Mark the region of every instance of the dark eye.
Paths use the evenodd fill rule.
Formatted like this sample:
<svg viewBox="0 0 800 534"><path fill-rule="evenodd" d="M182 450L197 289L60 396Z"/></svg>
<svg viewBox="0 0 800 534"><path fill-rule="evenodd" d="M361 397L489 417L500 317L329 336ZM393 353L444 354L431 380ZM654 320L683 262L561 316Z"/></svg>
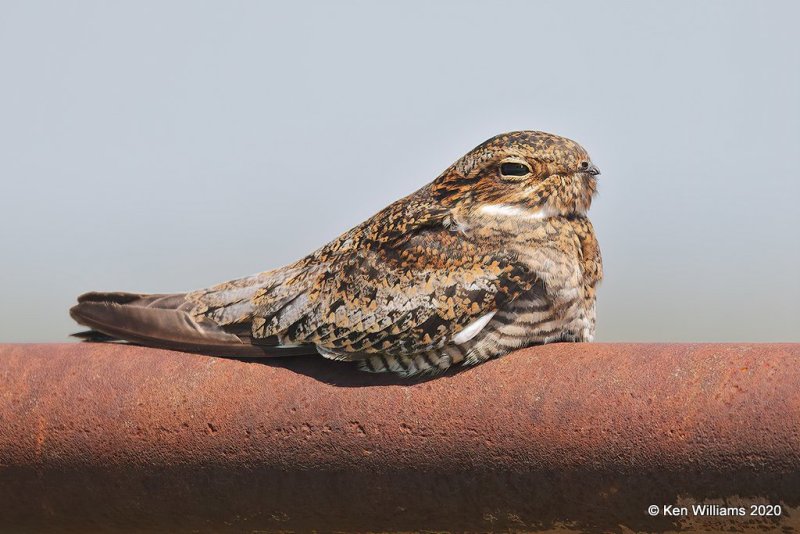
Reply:
<svg viewBox="0 0 800 534"><path fill-rule="evenodd" d="M518 177L527 175L531 173L531 168L527 164L518 162L506 162L501 164L500 169L501 175L504 176Z"/></svg>

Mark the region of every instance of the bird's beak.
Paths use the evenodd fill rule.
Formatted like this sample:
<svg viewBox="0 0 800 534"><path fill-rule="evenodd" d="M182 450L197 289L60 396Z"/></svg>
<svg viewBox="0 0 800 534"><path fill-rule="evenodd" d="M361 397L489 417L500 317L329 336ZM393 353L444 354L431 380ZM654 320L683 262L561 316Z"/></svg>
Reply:
<svg viewBox="0 0 800 534"><path fill-rule="evenodd" d="M593 164L591 163L590 162L589 167L584 171L592 175L596 176L601 174L600 170Z"/></svg>

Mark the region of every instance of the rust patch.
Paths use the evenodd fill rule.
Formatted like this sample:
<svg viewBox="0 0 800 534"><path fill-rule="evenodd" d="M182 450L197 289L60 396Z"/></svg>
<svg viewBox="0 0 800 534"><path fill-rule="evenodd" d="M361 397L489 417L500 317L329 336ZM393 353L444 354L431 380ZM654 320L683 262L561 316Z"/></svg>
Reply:
<svg viewBox="0 0 800 534"><path fill-rule="evenodd" d="M579 344L569 343L530 348L464 371L421 382L360 373L350 366L317 358L282 359L259 363L224 360L160 350L112 344L0 345L0 515L3 529L18 531L238 531L312 530L377 531L450 530L457 531L574 529L579 531L766 530L800 528L800 344ZM647 506L698 502L782 504L785 514L776 518L682 518L648 517Z"/></svg>

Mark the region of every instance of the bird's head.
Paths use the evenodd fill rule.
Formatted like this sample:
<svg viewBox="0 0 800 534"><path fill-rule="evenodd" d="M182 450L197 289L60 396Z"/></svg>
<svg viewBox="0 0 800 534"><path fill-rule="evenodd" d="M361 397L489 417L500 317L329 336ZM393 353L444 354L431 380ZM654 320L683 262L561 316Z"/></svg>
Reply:
<svg viewBox="0 0 800 534"><path fill-rule="evenodd" d="M472 150L447 169L432 185L434 194L446 205L490 212L494 210L525 210L530 213L557 215L583 214L588 210L596 190L598 170L582 147L570 139L539 131L518 131L495 136Z"/></svg>

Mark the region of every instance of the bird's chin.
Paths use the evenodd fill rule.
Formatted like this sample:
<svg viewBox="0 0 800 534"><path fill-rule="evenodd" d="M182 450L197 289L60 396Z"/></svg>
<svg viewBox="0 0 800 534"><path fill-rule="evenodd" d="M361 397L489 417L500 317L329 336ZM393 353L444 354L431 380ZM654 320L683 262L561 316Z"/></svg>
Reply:
<svg viewBox="0 0 800 534"><path fill-rule="evenodd" d="M578 172L573 175L586 184L591 184L592 189L596 188L597 182L597 175L585 172Z"/></svg>
<svg viewBox="0 0 800 534"><path fill-rule="evenodd" d="M587 197L589 202L591 202L591 199L596 195L597 191L597 176L589 173L575 173L578 178L578 184L580 184L583 194Z"/></svg>
<svg viewBox="0 0 800 534"><path fill-rule="evenodd" d="M563 194L556 198L561 201L557 203L564 215L585 215L589 209L596 191L597 179L590 173L577 172L572 175L565 185L566 186Z"/></svg>

